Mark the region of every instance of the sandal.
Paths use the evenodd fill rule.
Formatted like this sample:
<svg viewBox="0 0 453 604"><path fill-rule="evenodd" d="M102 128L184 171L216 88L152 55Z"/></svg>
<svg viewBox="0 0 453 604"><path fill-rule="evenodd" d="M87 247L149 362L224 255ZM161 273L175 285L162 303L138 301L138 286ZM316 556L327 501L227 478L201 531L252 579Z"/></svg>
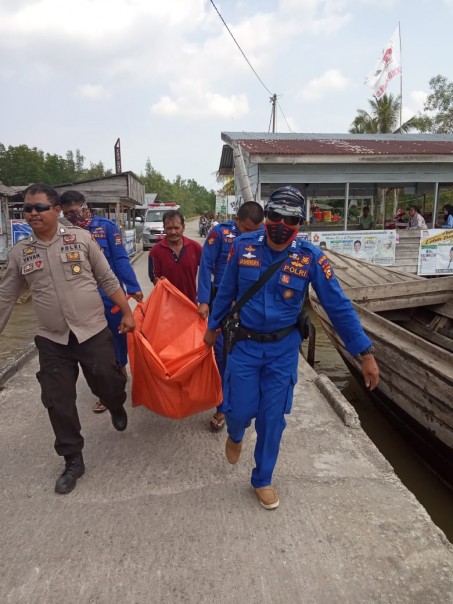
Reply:
<svg viewBox="0 0 453 604"><path fill-rule="evenodd" d="M219 412L216 412L210 421L210 427L215 431L219 431L223 429L225 425L225 415Z"/></svg>
<svg viewBox="0 0 453 604"><path fill-rule="evenodd" d="M107 407L103 405L100 401L98 401L94 404L93 411L95 413L102 413L107 410Z"/></svg>

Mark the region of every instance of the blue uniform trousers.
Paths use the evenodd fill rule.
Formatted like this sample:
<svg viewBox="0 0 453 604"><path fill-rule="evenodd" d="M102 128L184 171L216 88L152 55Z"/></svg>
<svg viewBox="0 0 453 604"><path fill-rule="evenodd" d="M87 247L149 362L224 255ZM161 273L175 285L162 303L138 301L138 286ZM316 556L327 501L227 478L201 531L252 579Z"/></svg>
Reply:
<svg viewBox="0 0 453 604"><path fill-rule="evenodd" d="M110 330L112 332L115 355L118 364L122 367L126 366L128 362L127 338L126 334L119 334L118 330L122 317L121 311L112 315L111 310L115 305L109 298L102 296L102 298L104 305L105 316Z"/></svg>
<svg viewBox="0 0 453 604"><path fill-rule="evenodd" d="M279 342L261 343L249 340L238 341L228 358L224 376L222 409L225 414L229 437L235 442L242 441L246 430L254 417L257 437L254 456L256 465L252 472L251 483L256 488L272 484L272 475L278 456L281 439L286 423L284 415L291 412L294 387L297 381L298 349L301 340L299 332L295 330Z"/></svg>

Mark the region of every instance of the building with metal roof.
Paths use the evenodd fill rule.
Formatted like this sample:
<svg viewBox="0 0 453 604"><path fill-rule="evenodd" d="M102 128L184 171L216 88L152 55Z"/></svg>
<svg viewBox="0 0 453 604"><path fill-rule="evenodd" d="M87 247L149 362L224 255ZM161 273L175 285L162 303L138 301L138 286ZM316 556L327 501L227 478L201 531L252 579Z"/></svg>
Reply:
<svg viewBox="0 0 453 604"><path fill-rule="evenodd" d="M336 228L347 229L351 208L370 205L376 218L377 226L383 227L392 214L401 195L409 196L422 210L429 209L434 223L439 207L441 190L453 188L453 135L413 134L338 134L222 132L221 137L224 143L219 169L221 175L234 175L237 196L243 199L249 198L264 202L272 191L282 185L290 184L300 189L307 199L309 208L313 208L317 203L331 206L338 217ZM390 191L394 203L385 203Z"/></svg>

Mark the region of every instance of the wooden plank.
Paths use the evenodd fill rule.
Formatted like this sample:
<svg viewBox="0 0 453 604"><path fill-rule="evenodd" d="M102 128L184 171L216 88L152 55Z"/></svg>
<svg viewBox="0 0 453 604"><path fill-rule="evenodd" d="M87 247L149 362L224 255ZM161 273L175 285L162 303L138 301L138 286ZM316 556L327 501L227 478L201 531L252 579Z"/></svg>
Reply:
<svg viewBox="0 0 453 604"><path fill-rule="evenodd" d="M352 300L371 311L379 311L395 309L406 307L426 306L434 304L440 304L449 302L453 302L453 277L442 277L442 278L427 280L413 280L404 282L394 283L389 287L383 287L383 284L371 285L363 287L343 287L344 293Z"/></svg>
<svg viewBox="0 0 453 604"><path fill-rule="evenodd" d="M452 293L438 292L428 296L425 295L415 296L408 295L407 297L393 298L385 298L378 300L359 301L358 304L369 311L374 312L381 312L396 309L406 309L426 306L430 304L441 304L450 301L452 298ZM345 292L348 297L350 296Z"/></svg>
<svg viewBox="0 0 453 604"><path fill-rule="evenodd" d="M453 319L453 303L447 302L447 303L436 305L431 306L430 308L435 312L442 315L443 316Z"/></svg>
<svg viewBox="0 0 453 604"><path fill-rule="evenodd" d="M407 330L419 336L425 340L430 342L444 349L453 353L453 340L448 337L438 333L418 323L414 322L409 322L404 326Z"/></svg>

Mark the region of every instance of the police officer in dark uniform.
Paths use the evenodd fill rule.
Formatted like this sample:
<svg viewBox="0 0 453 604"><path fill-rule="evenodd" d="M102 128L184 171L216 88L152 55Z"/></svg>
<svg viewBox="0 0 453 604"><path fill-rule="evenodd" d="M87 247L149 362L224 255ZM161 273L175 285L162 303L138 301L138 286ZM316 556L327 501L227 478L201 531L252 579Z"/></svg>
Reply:
<svg viewBox="0 0 453 604"><path fill-rule="evenodd" d="M236 237L243 233L256 231L261 228L264 216L263 210L260 204L254 201L242 203L237 213L235 220L219 223L211 229L207 237L203 248L198 276L198 292L197 297L199 315L206 320L209 314L209 309L223 276L232 244ZM217 366L221 377L223 378L224 369L223 354L223 340L220 334L215 343L214 349ZM223 429L225 422L224 415L221 410L220 404L210 422L211 428L217 431Z"/></svg>
<svg viewBox="0 0 453 604"><path fill-rule="evenodd" d="M272 193L265 208L265 234L261 231L242 235L233 244L228 265L214 301L204 342L211 347L214 343L217 329L230 310L233 302L239 300L271 265L279 263L278 269L239 311L240 325L236 332L236 342L228 357L223 382L223 405L228 431L225 451L228 462L234 465L239 460L245 431L254 419L257 438L255 449L255 467L252 472L251 482L260 503L265 509L275 509L279 504L279 498L272 484L272 475L277 459L282 435L286 424L285 417L291 410L294 389L297 379L298 356L301 339L297 324L306 291L311 283L322 305L351 355L361 355L363 373L366 385L372 389L376 387L379 373L374 357L371 342L364 332L350 301L343 293L324 253L310 243L296 240L299 226L305 218L305 201L298 189L285 185Z"/></svg>
<svg viewBox="0 0 453 604"><path fill-rule="evenodd" d="M122 241L121 233L117 225L111 220L94 215L88 208L84 195L80 191L70 190L61 194L60 201L65 218L74 225L88 230L99 245L112 270L125 291L140 303L143 299L143 294ZM128 361L127 352L127 335L117 332L122 318L121 312L111 313L114 304L101 288L100 293L103 301L108 325L113 335L113 339L117 361L123 373L127 377L126 366ZM93 411L97 413L105 412L106 406L99 400L94 406Z"/></svg>

